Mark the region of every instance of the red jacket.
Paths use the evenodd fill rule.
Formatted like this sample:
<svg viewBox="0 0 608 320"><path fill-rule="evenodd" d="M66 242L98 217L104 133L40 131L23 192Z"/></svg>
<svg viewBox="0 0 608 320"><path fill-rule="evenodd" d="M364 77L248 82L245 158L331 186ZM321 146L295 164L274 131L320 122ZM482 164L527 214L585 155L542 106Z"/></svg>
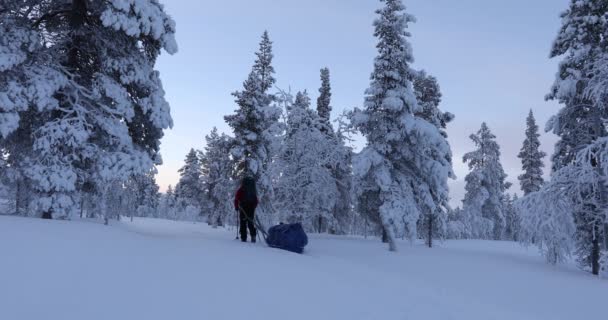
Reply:
<svg viewBox="0 0 608 320"><path fill-rule="evenodd" d="M242 200L243 200L244 194L242 188L239 188L236 193L234 203L235 210L239 210L239 205ZM255 199L254 208L257 207L258 203L258 201L257 196Z"/></svg>

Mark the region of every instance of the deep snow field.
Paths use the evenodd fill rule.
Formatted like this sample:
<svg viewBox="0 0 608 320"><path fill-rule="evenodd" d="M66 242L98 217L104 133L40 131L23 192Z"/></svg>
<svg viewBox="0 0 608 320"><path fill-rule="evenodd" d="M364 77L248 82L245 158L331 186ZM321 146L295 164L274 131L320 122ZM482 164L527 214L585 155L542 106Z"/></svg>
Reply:
<svg viewBox="0 0 608 320"><path fill-rule="evenodd" d="M390 253L378 240L310 234L310 242L303 256L254 244L235 241L235 230L213 229L205 224L148 219L124 220L107 227L96 221L54 221L1 216L0 223L0 319L13 320L112 320L193 319L206 320L229 319L259 320L336 319L413 319L464 319L468 320L509 319L513 320L608 319L608 281L598 279L577 269L573 265L547 266L534 248L524 249L513 243L484 241L447 241L432 249L401 241L399 253Z"/></svg>

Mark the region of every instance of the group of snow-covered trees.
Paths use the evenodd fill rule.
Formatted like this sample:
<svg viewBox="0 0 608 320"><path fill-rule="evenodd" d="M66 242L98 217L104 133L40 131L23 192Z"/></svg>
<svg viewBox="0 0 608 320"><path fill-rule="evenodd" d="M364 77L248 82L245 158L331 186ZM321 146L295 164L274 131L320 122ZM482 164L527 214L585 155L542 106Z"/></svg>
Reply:
<svg viewBox="0 0 608 320"><path fill-rule="evenodd" d="M408 38L410 34L406 27L416 19L405 11L405 7L400 0L386 0L383 8L377 11L378 17L374 23L378 54L375 60L369 88L365 92L364 107L355 109L349 116L353 126L367 139L367 146L353 158L354 185L357 211L375 224L382 232L384 241L389 242L389 250L396 250L395 238L400 235L412 239L422 236L426 238L430 247L436 234L440 236L445 232L433 232L445 228L448 197L447 180L453 176L451 151L444 130L446 123L452 119L452 115L441 112L438 107L441 96L434 78L412 68L413 54Z"/></svg>
<svg viewBox="0 0 608 320"><path fill-rule="evenodd" d="M532 113L527 118L526 138L518 156L521 160L523 173L518 177L523 195L520 199L506 194L509 184L504 181L506 176L499 162L500 151L494 136L484 123L477 134L470 136L477 148L463 157L472 171L466 176L466 193L462 208L458 208L450 215L448 225L448 236L455 238L472 238L513 240L538 247L549 263L555 264L575 255L581 267L595 274L608 273L608 222L606 190L606 178L608 167L608 132L606 128L608 117L608 43L606 39L608 28L608 4L601 0L572 0L568 9L562 15L562 25L551 51L551 58L562 57L554 84L546 98L560 102L562 108L547 123L546 130L560 137L552 154L550 179L545 182L543 178L543 160L547 155L540 150L538 127Z"/></svg>
<svg viewBox="0 0 608 320"><path fill-rule="evenodd" d="M260 203L258 214L264 223L301 222L307 231L379 235L392 251L397 249L397 238L425 240L428 246L444 238L507 240L538 246L551 264L562 261L574 253L582 266L597 274L608 267L608 217L606 213L606 176L608 168L608 109L608 5L602 0L572 0L569 9L563 13L561 28L551 50L551 57L562 57L556 80L546 99L558 101L562 107L545 128L560 137L551 160L550 180L543 181L544 153L540 149L539 128L531 110L526 122L525 139L519 155L523 172L518 178L523 197L514 196L500 161L500 147L486 122L470 137L476 148L462 157L469 168L462 207L451 209L447 181L454 178L451 149L447 141L447 126L455 116L440 109L442 96L437 79L423 70L415 69L408 25L416 20L399 0L383 0L374 23L377 52L363 106L333 117L330 69L322 68L316 106L307 90L290 93L277 88L272 42L265 31L252 67L235 97L236 110L223 118L232 132L229 136L214 128L205 138L205 148L188 152L177 184L160 195L154 176L161 161L159 149L163 131L173 125L155 63L161 51L176 53L175 24L157 0L61 1L1 0L0 11L0 195L11 198L13 214L60 218L76 215L91 217L149 216L174 219L205 219L214 226L237 223L231 200L241 178L252 177L257 181ZM350 146L352 133L362 134L367 144L357 153Z"/></svg>
<svg viewBox="0 0 608 320"><path fill-rule="evenodd" d="M436 79L424 71L411 68L413 59L407 26L414 18L406 12L400 0L386 0L375 24L378 51L370 87L365 93L365 105L338 118L338 126L333 126L332 117L330 70L324 67L320 74L320 87L315 109L306 89L294 94L275 88L272 43L267 32L263 34L253 67L244 81L242 90L234 92L236 111L224 118L233 135L219 135L216 129L208 136L206 150L189 152L184 167L180 170L181 178L172 194L178 203L185 201L198 206L211 224L222 224L235 218L230 202L240 179L247 176L256 178L261 206L257 212L266 224L281 222L301 222L308 231L343 234L368 232L383 235L391 250L396 250L396 237L425 238L431 247L433 239L445 238L448 219L448 179L453 177L451 151L447 140L446 127L454 115L440 111L441 93ZM349 136L354 131L362 133L369 141L364 150L355 154L349 146Z"/></svg>
<svg viewBox="0 0 608 320"><path fill-rule="evenodd" d="M436 78L410 66L413 60L407 27L415 18L408 14L400 0L386 0L374 24L378 53L371 78L370 88L365 92L365 105L338 118L338 127L332 124L330 69L321 69L319 93L315 109L306 90L292 94L273 87L275 83L272 46L268 33L264 33L252 68L243 84L243 89L234 93L237 110L224 118L232 131L232 136L219 135L215 129L208 137L205 150L197 152L192 150L187 156L180 181L173 192L176 199L191 199L212 224L221 224L235 218L230 202L239 180L247 175L257 180L261 206L257 212L265 223L301 222L307 231L343 234L368 232L382 235L391 250L396 250L396 238L424 238L430 247L434 239L445 238L448 219L448 179L453 177L451 151L447 141L446 126L454 116L439 110L441 95ZM349 136L354 131L362 133L368 142L364 150L355 154L349 146Z"/></svg>
<svg viewBox="0 0 608 320"><path fill-rule="evenodd" d="M551 179L543 184L534 170L527 170L521 182L525 183L527 195L517 203L522 215L521 230L522 241L539 246L549 263L561 262L574 253L581 266L598 275L601 268L608 269L608 218L606 210L606 183L608 142L606 124L608 117L608 42L606 38L608 30L608 5L606 1L592 0L572 0L568 9L562 15L562 26L552 46L551 57L562 57L554 84L546 98L560 102L562 109L547 123L547 129L559 137L552 159ZM529 168L544 155L536 153L526 157ZM527 146L537 143L534 141Z"/></svg>
<svg viewBox="0 0 608 320"><path fill-rule="evenodd" d="M457 208L451 211L448 218L447 229L448 238L459 239L518 240L521 227L520 215L514 206L518 199L517 195L507 193L512 184L506 181L507 177L500 161L501 152L495 136L484 121L479 130L470 137L475 146L474 150L465 154L462 159L468 166L470 171L465 178L465 194L462 204L462 208ZM522 168L524 172L519 178L523 192L535 187L530 184L537 183L536 188L539 188L538 179L542 182L543 153L540 149L539 136L532 112L530 112L525 140L519 156L522 161Z"/></svg>
<svg viewBox="0 0 608 320"><path fill-rule="evenodd" d="M153 186L144 186L160 163L159 142L164 130L173 125L158 72L154 68L156 60L163 50L170 54L176 53L175 24L156 0L102 1L1 0L0 5L0 148L2 156L0 176L15 196L15 213L25 215L36 215L48 218L62 218L74 214L83 214L94 205L96 214L106 217L117 214L116 207L123 206L153 205L145 193L158 193ZM137 188L137 192L120 192Z"/></svg>
<svg viewBox="0 0 608 320"><path fill-rule="evenodd" d="M253 177L257 182L260 204L257 213L263 222L268 225L280 222L301 222L307 230L318 232L346 233L347 222L352 219L350 162L353 155L346 142L346 137L341 130L335 130L331 122L331 93L330 72L328 68L321 69L321 82L316 109L311 106L311 99L305 90L294 95L274 88L275 74L272 62L273 58L272 45L268 32L264 32L254 64L241 90L234 93L237 109L224 119L232 130L232 135L220 134L216 128L206 137L206 147L199 151L191 150L186 157L185 166L180 170L181 180L170 193L174 206L184 203L197 207L201 215L207 216L207 221L213 225L234 224L236 215L232 206L232 198L240 180L245 177Z"/></svg>

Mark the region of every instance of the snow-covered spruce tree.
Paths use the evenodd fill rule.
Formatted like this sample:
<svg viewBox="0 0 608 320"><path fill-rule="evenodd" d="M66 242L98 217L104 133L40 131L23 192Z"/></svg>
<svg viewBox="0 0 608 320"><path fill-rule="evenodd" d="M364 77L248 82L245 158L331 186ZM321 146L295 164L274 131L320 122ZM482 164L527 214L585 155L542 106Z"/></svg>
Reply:
<svg viewBox="0 0 608 320"><path fill-rule="evenodd" d="M439 109L442 96L440 88L436 78L432 75L428 75L424 70L413 72L413 87L418 103L420 107L420 111L416 113L416 115L426 120L441 130L442 135L447 136L447 124L454 120L454 115L448 112L444 112Z"/></svg>
<svg viewBox="0 0 608 320"><path fill-rule="evenodd" d="M582 231L588 228L597 233L596 237L603 239L604 231L601 227L607 220L606 212L597 209L602 207L602 202L605 177L608 167L608 160L606 156L608 148L608 138L601 138L586 148L578 152L572 163L553 173L550 181L539 191L531 194L518 201L518 208L522 217L521 227L522 231L521 241L526 244L533 242L546 256L549 263L558 263L573 252L574 248L582 267L591 268L593 261L587 260L593 258L594 242L589 240L588 235ZM597 248L597 266L599 272L599 260L601 253Z"/></svg>
<svg viewBox="0 0 608 320"><path fill-rule="evenodd" d="M330 160L335 151L335 147L327 137L320 124L322 120L310 106L310 99L305 91L297 93L294 103L287 108L287 128L282 149L277 160L281 171L277 180L276 200L283 213L282 218L287 222L301 222L307 231L323 232L325 225L335 230L337 222L334 218L334 210L338 195L337 185L333 176Z"/></svg>
<svg viewBox="0 0 608 320"><path fill-rule="evenodd" d="M371 220L380 224L389 244L389 250L396 251L395 233L399 232L404 233L411 241L417 237L417 223L421 214L444 210L443 206L447 203L448 193L447 180L452 174L450 147L438 128L415 114L421 111L415 95L411 79L414 72L409 65L413 62L412 49L407 39L410 35L406 26L416 19L405 12L405 7L400 0L382 0L384 8L377 10L378 18L374 23L378 54L375 60L370 86L366 91L365 104L363 109L355 109L351 116L352 123L367 139L367 145L354 159L354 172L357 181L356 185L359 210L363 208Z"/></svg>
<svg viewBox="0 0 608 320"><path fill-rule="evenodd" d="M595 120L606 119L607 113L602 101L606 91L605 87L594 87L590 84L597 84L601 77L597 77L605 67L602 62L606 55L606 40L604 36L607 24L601 17L606 14L607 6L603 1L591 0L572 1L569 9L562 14L562 26L553 44L550 56L553 58L563 56L554 85L546 98L559 101L563 106L559 111L547 124L546 130L551 131L560 137L552 157L553 172L573 162L577 152L599 137L606 136L606 129Z"/></svg>
<svg viewBox="0 0 608 320"><path fill-rule="evenodd" d="M331 105L331 92L330 71L327 67L320 70L321 85L319 89L319 96L317 100L317 114L319 118L320 130L326 134L327 143L333 146L334 152L326 159L327 165L331 169L332 175L338 190L338 197L335 202L335 206L333 210L333 218L335 222L332 227L328 231L331 233L345 233L347 227L350 223L352 219L352 150L346 144L346 138L341 131L335 132L330 120L332 108ZM318 220L319 230L323 229L323 221Z"/></svg>
<svg viewBox="0 0 608 320"><path fill-rule="evenodd" d="M267 220L271 219L273 190L269 166L280 144L279 136L282 130L281 126L278 121L281 115L281 109L274 105L275 96L268 92L275 80L273 76L274 72L272 65L272 46L266 31L263 36L254 66L243 86L243 90L234 93L238 107L234 114L226 116L225 120L232 129L234 134L233 144L230 152L236 163L235 179L240 179L247 176L253 177L256 181L260 200L258 215Z"/></svg>
<svg viewBox="0 0 608 320"><path fill-rule="evenodd" d="M505 191L510 187L510 183L505 182L507 176L504 171L500 162L500 148L485 121L478 132L469 136L476 146L476 150L464 155L463 160L469 167L471 171L465 178L466 183L463 204L464 215L467 220L463 221L470 236L475 238L501 240L504 235L506 224L506 219L503 201Z"/></svg>
<svg viewBox="0 0 608 320"><path fill-rule="evenodd" d="M2 137L11 140L11 135L21 130L24 140L12 140L25 145L24 152L30 155L18 166L39 196L34 205L47 217L61 217L75 211L78 189L88 183L107 186L116 179L123 180L131 175L147 171L161 161L158 151L160 138L164 129L173 125L158 74L154 69L155 61L162 49L170 53L176 52L174 23L156 0L132 1L88 1L84 0L58 1L38 1L9 1L8 10L2 10L2 28L9 28L9 42L2 41L2 52L7 45L11 53L9 61L2 59L1 81L3 100L10 103L2 103Z"/></svg>
<svg viewBox="0 0 608 320"><path fill-rule="evenodd" d="M542 175L543 174L542 169L544 167L543 158L547 155L542 151L540 151L540 145L538 129L532 110L531 109L526 121L527 125L526 133L526 137L520 152L518 156L521 160L524 173L518 177L520 182L521 188L525 195L538 191L544 182Z"/></svg>
<svg viewBox="0 0 608 320"><path fill-rule="evenodd" d="M447 124L454 119L454 115L448 112L444 112L439 109L439 105L442 97L439 85L435 77L429 75L424 70L413 73L413 87L420 109L415 115L427 121L437 127L442 135L447 139ZM424 238L428 246L432 248L433 238L444 239L447 233L447 222L448 218L447 213L449 206L447 197L439 210L431 212L426 212L421 215L417 226L419 235ZM449 178L456 178L453 174ZM450 166L452 160L450 155Z"/></svg>
<svg viewBox="0 0 608 320"><path fill-rule="evenodd" d="M608 59L606 33L608 22L605 18L608 13L608 2L594 0L572 0L568 10L562 14L562 25L551 51L551 58L563 56L555 82L547 98L559 101L563 106L547 125L547 129L559 136L552 159L554 173L572 165L569 170L578 171L589 166L595 167L599 181L597 185L599 189L583 195L573 207L581 210L572 212L577 226L576 237L577 257L583 267L590 268L593 274L599 274L600 243L603 239L603 232L606 228L602 219L606 206L605 176L601 171L598 159L593 157L585 158L592 163L587 164L581 163L577 159L579 153L607 135L605 121L608 117L606 105L606 63ZM598 197L591 200L590 196ZM578 183L572 180L572 184Z"/></svg>
<svg viewBox="0 0 608 320"><path fill-rule="evenodd" d="M15 200L14 213L20 215L27 215L31 194L31 184L24 172L25 160L33 154L33 120L32 116L36 111L30 111L30 106L36 102L43 102L51 99L54 92L52 78L47 80L43 76L58 75L54 70L41 61L45 59L38 54L42 48L42 39L41 34L31 27L32 19L24 12L18 11L24 7L34 7L37 1L11 1L7 0L2 2L0 13L0 148L4 164L0 174L3 181L11 189L6 191L13 195Z"/></svg>
<svg viewBox="0 0 608 320"><path fill-rule="evenodd" d="M203 195L203 190L201 182L202 170L200 160L197 152L193 149L191 149L186 156L184 166L179 169L180 179L175 188L175 194L180 203L185 206L187 205L200 206Z"/></svg>
<svg viewBox="0 0 608 320"><path fill-rule="evenodd" d="M330 120L332 108L331 105L331 94L330 71L327 67L320 70L321 87L319 89L319 96L317 100L317 112L322 123L328 127L328 128L332 128Z"/></svg>
<svg viewBox="0 0 608 320"><path fill-rule="evenodd" d="M32 20L22 9L35 6L37 1L3 0L0 9L0 120L0 141L5 152L10 145L7 141L15 131L19 128L21 119L20 114L28 110L29 105L36 95L40 100L51 99L52 89L47 92L41 88L44 83L40 77L34 77L38 74L50 74L53 70L37 59L37 54L42 48L42 41L41 34L31 27Z"/></svg>
<svg viewBox="0 0 608 320"><path fill-rule="evenodd" d="M257 58L255 61L253 68L253 72L258 76L260 81L260 85L262 92L267 93L272 87L275 84L276 80L274 76L275 71L272 65L272 61L274 57L272 49L272 43L270 40L268 32L264 31L261 41L259 45L259 50L255 54ZM273 99L273 96L269 97Z"/></svg>
<svg viewBox="0 0 608 320"><path fill-rule="evenodd" d="M203 188L206 195L205 198L208 202L206 208L208 219L208 223L214 226L221 226L228 222L229 218L235 216L232 201L233 194L237 187L235 182L232 178L233 163L229 152L231 141L230 137L224 134L219 134L216 127L205 137L206 143L204 150L200 155L202 170L202 176ZM237 220L234 220L235 225Z"/></svg>

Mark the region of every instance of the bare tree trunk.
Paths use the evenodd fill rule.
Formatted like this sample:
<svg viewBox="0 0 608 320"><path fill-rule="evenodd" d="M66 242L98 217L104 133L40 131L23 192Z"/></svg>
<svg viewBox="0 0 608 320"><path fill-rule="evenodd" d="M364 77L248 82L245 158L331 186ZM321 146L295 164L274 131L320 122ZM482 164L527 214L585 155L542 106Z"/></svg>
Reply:
<svg viewBox="0 0 608 320"><path fill-rule="evenodd" d="M592 266L592 274L595 275L599 275L600 267L600 262L599 264L600 256L600 246L599 231L599 227L596 223L593 228L594 238L592 242L591 262Z"/></svg>
<svg viewBox="0 0 608 320"><path fill-rule="evenodd" d="M356 214L352 214L352 219L350 229L350 235L354 235L356 232L356 226L357 216Z"/></svg>
<svg viewBox="0 0 608 320"><path fill-rule="evenodd" d="M100 212L104 219L104 225L109 225L109 217L107 205L107 198L109 185L108 183L104 183L101 188L101 192L100 196L99 207Z"/></svg>
<svg viewBox="0 0 608 320"><path fill-rule="evenodd" d="M429 248L432 248L433 244L433 223L434 217L433 215L429 215L428 232L428 241L427 243Z"/></svg>
<svg viewBox="0 0 608 320"><path fill-rule="evenodd" d="M318 233L322 233L322 217L320 214L318 217Z"/></svg>
<svg viewBox="0 0 608 320"><path fill-rule="evenodd" d="M600 269L600 265L599 261L601 257L600 242L600 231L602 226L598 222L594 222L593 229L593 238L591 258L592 260L592 275L599 275ZM595 208L600 212L604 211L606 207L606 194L605 183L604 179L600 178L599 184L599 208ZM592 164L595 168L599 176L599 177L603 177L603 174L601 166L601 162L595 156L591 160ZM599 116L595 116L595 126L596 134L600 135L599 134L602 130L604 125ZM604 232L604 238L608 237ZM606 232L606 226L604 226L605 230Z"/></svg>
<svg viewBox="0 0 608 320"><path fill-rule="evenodd" d="M16 187L15 202L15 209L14 214L16 215L20 215L20 193L21 195L20 184L18 180Z"/></svg>
<svg viewBox="0 0 608 320"><path fill-rule="evenodd" d="M80 218L83 219L84 217L84 211L85 197L86 197L85 193L81 193L80 210Z"/></svg>
<svg viewBox="0 0 608 320"><path fill-rule="evenodd" d="M605 223L604 226L604 250L607 251L608 251L608 223Z"/></svg>

